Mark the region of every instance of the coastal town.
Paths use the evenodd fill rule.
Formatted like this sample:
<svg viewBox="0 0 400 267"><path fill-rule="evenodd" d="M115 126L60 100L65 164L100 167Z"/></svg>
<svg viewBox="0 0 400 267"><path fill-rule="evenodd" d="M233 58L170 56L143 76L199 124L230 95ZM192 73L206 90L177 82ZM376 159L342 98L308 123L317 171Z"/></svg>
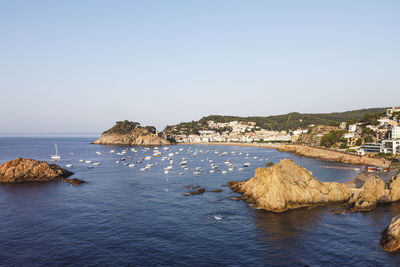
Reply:
<svg viewBox="0 0 400 267"><path fill-rule="evenodd" d="M240 121L236 120L225 122L218 122L211 120L207 120L206 123L197 123L200 129L195 131L188 131L188 126L184 125L171 126L168 130L174 140L178 143L256 143L295 144L328 148L360 155L370 154L374 154L382 156L398 156L400 153L400 107L394 107L392 108L387 108L385 112L373 114L365 114L361 120L357 121L353 119L348 121L341 122L336 125L322 125L310 124L302 128L283 130L273 130L263 128L254 121Z"/></svg>

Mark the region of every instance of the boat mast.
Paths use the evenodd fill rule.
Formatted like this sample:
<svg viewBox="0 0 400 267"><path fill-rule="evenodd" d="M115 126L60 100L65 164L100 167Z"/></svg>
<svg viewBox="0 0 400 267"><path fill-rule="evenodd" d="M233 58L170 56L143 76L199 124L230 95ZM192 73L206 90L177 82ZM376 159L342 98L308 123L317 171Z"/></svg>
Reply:
<svg viewBox="0 0 400 267"><path fill-rule="evenodd" d="M57 144L55 144L56 154L57 157L58 155L58 153Z"/></svg>

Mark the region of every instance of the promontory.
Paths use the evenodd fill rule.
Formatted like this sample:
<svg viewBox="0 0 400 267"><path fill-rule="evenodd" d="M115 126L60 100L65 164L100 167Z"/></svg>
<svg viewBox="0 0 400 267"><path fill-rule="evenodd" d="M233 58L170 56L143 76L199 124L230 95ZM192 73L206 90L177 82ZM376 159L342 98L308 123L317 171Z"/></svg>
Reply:
<svg viewBox="0 0 400 267"><path fill-rule="evenodd" d="M346 208L340 212L368 211L373 209L379 204L391 203L400 200L400 174L386 181L384 181L379 177L372 174L367 177L360 177L367 175L362 173L354 179L354 182L343 183L331 182L321 182L313 177L312 173L306 169L298 165L293 160L285 159L269 168L260 168L256 169L254 177L244 182L230 182L231 189L236 192L243 194L241 198L252 203L259 208L275 212L283 212L290 209L339 203L346 205Z"/></svg>
<svg viewBox="0 0 400 267"><path fill-rule="evenodd" d="M166 139L165 137L158 133L154 126L150 126L142 127L139 123L126 120L124 121L118 121L113 127L106 131L102 133L100 138L93 142L94 144L113 145L128 145L147 146L170 145L173 143L171 141Z"/></svg>
<svg viewBox="0 0 400 267"><path fill-rule="evenodd" d="M55 164L48 164L48 162L25 158L16 158L16 159L8 161L0 165L0 183L11 183L34 182L44 182L58 180L64 180L68 177L72 175L73 173L69 171L62 168Z"/></svg>

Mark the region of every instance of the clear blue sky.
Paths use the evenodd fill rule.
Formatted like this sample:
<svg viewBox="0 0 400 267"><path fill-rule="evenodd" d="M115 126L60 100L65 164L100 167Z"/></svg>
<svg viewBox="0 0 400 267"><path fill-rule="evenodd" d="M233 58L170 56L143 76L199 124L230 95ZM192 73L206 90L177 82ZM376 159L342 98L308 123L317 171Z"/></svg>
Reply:
<svg viewBox="0 0 400 267"><path fill-rule="evenodd" d="M34 1L2 0L0 4L0 133L27 132L100 132L112 126L115 121L127 119L162 128L168 124L196 120L205 115L215 114L230 115L268 115L292 112L326 112L350 110L361 108L400 105L400 1L335 0L329 1L252 1L248 0L176 1L169 0L117 1Z"/></svg>

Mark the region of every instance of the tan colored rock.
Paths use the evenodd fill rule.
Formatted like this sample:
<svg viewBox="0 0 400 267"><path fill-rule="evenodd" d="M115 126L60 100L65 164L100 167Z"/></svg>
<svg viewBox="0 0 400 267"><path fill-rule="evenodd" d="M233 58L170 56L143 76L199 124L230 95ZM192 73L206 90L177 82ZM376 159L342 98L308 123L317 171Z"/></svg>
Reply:
<svg viewBox="0 0 400 267"><path fill-rule="evenodd" d="M171 145L171 142L166 139L155 134L150 133L147 129L143 128L137 128L127 133L106 133L108 132L103 133L101 137L94 142L94 144L117 145L139 145L137 146L154 145L160 146L163 145Z"/></svg>
<svg viewBox="0 0 400 267"><path fill-rule="evenodd" d="M323 183L314 178L311 172L300 166L296 165L293 160L285 159L269 168L260 168L256 169L255 176L246 182L230 183L232 190L243 194L242 198L253 203L260 208L276 212L282 212L287 210L296 208L320 205L326 205L330 203L336 203L345 202L349 197L351 193L349 188L345 185L334 182L327 182Z"/></svg>
<svg viewBox="0 0 400 267"><path fill-rule="evenodd" d="M61 180L73 174L73 173L60 167L55 164L48 164L47 162L24 158L15 158L17 159L3 163L0 167L0 182L5 183L35 182L39 181L40 182L44 181Z"/></svg>
<svg viewBox="0 0 400 267"><path fill-rule="evenodd" d="M400 216L397 216L392 219L391 223L382 233L380 243L381 248L385 251L389 252L393 252L399 249L400 247Z"/></svg>
<svg viewBox="0 0 400 267"><path fill-rule="evenodd" d="M330 161L336 161L351 164L366 165L370 165L382 167L387 167L391 163L383 159L367 157L367 156L352 155L352 154L316 147L305 146L299 145L282 145L278 147L278 151L285 152L290 152L298 155Z"/></svg>
<svg viewBox="0 0 400 267"><path fill-rule="evenodd" d="M398 174L394 179L390 180L389 185L390 192L390 196L389 196L391 201L393 202L398 201L400 200L400 174Z"/></svg>
<svg viewBox="0 0 400 267"><path fill-rule="evenodd" d="M349 200L348 204L353 205L354 211L358 211L369 210L374 209L378 204L391 202L389 195L389 190L385 190L385 182L378 177L375 177L366 181L363 186L359 189L353 189L353 194Z"/></svg>

